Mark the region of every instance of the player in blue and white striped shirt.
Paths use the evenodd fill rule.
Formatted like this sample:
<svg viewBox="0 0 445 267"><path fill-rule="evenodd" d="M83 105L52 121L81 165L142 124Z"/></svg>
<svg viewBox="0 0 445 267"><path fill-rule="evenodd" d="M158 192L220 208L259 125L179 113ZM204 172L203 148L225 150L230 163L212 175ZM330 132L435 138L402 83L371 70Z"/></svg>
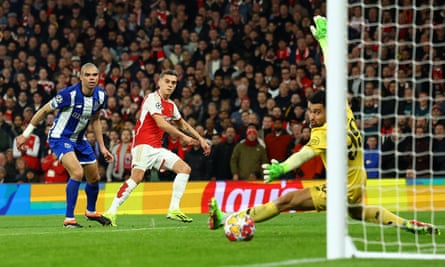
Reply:
<svg viewBox="0 0 445 267"><path fill-rule="evenodd" d="M18 149L23 149L23 145L34 129L49 113L58 110L55 121L48 135L49 146L56 155L70 175L66 188L66 217L63 224L67 228L78 228L82 227L75 219L74 214L80 183L85 175L87 182L85 188L87 199L87 209L85 213L87 219L96 221L103 225L110 225L110 220L96 212L96 205L99 189L98 183L100 179L95 153L85 137L85 132L90 122L102 154L109 163L113 160L113 154L105 147L100 120L100 111L106 107L107 96L104 90L98 86L98 69L93 63L87 63L82 66L80 76L81 82L63 89L39 110L35 114L22 135L18 136L16 141Z"/></svg>

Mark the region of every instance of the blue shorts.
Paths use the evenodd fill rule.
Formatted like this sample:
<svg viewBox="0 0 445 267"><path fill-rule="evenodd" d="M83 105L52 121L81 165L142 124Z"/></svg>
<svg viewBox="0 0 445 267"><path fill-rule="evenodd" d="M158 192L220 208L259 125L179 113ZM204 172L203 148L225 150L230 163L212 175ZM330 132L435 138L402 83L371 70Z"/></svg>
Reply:
<svg viewBox="0 0 445 267"><path fill-rule="evenodd" d="M96 162L96 157L94 152L90 144L85 140L78 142L74 142L67 138L48 138L48 142L51 149L60 161L63 156L69 152L74 152L78 159L81 164L90 164Z"/></svg>

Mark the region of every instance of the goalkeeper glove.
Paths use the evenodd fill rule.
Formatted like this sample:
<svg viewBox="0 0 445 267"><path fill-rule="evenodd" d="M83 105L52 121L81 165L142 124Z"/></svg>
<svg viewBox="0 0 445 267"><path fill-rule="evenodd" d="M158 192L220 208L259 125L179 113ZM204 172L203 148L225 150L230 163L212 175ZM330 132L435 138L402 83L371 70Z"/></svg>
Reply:
<svg viewBox="0 0 445 267"><path fill-rule="evenodd" d="M283 163L279 163L276 159L272 159L270 164L264 164L262 165L263 171L264 181L265 183L269 183L280 176L284 174L288 171L287 165Z"/></svg>
<svg viewBox="0 0 445 267"><path fill-rule="evenodd" d="M315 23L315 26L311 25L310 28L311 31L316 40L320 43L320 46L324 49L326 48L327 42L327 22L326 18L318 15L313 18Z"/></svg>

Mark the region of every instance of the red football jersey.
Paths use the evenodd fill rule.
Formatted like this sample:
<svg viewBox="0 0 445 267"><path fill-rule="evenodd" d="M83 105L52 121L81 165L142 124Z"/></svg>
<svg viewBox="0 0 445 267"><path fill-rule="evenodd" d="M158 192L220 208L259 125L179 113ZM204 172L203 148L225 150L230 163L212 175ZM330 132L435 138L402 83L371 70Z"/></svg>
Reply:
<svg viewBox="0 0 445 267"><path fill-rule="evenodd" d="M135 130L135 136L133 140L133 148L140 144L147 144L153 147L159 148L162 147L162 139L164 132L161 128L159 128L154 119L152 115L158 114L162 115L166 121L177 121L181 119L181 115L176 105L173 101L169 99L165 100L160 95L158 90L154 92L149 94L144 100L141 106L140 116L136 123Z"/></svg>

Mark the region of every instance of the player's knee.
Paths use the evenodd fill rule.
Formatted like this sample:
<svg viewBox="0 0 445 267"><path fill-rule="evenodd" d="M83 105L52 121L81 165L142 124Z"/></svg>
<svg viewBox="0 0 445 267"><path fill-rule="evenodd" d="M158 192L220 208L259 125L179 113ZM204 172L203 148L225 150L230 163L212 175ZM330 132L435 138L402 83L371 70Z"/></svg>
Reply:
<svg viewBox="0 0 445 267"><path fill-rule="evenodd" d="M185 162L181 160L178 160L173 167L173 171L176 173L181 173L190 174L191 172L191 167Z"/></svg>
<svg viewBox="0 0 445 267"><path fill-rule="evenodd" d="M188 164L184 164L184 167L183 165L178 173L182 173L189 174L191 173L191 168Z"/></svg>
<svg viewBox="0 0 445 267"><path fill-rule="evenodd" d="M77 168L75 169L70 171L69 173L71 178L75 180L81 181L83 179L84 175L84 170L81 168Z"/></svg>
<svg viewBox="0 0 445 267"><path fill-rule="evenodd" d="M282 196L278 198L275 202L277 206L280 211L284 211L294 209L301 209L306 210L313 209L314 205L308 188L306 188L306 189L294 191L289 192Z"/></svg>
<svg viewBox="0 0 445 267"><path fill-rule="evenodd" d="M144 175L135 175L131 176L131 179L137 183L138 184L142 182L144 178Z"/></svg>
<svg viewBox="0 0 445 267"><path fill-rule="evenodd" d="M95 176L91 177L87 177L87 179L88 183L93 184L95 184L99 182L100 181L100 177L98 176Z"/></svg>
<svg viewBox="0 0 445 267"><path fill-rule="evenodd" d="M131 179L134 181L138 184L143 181L145 173L146 172L139 169L134 168L132 171L131 175Z"/></svg>

